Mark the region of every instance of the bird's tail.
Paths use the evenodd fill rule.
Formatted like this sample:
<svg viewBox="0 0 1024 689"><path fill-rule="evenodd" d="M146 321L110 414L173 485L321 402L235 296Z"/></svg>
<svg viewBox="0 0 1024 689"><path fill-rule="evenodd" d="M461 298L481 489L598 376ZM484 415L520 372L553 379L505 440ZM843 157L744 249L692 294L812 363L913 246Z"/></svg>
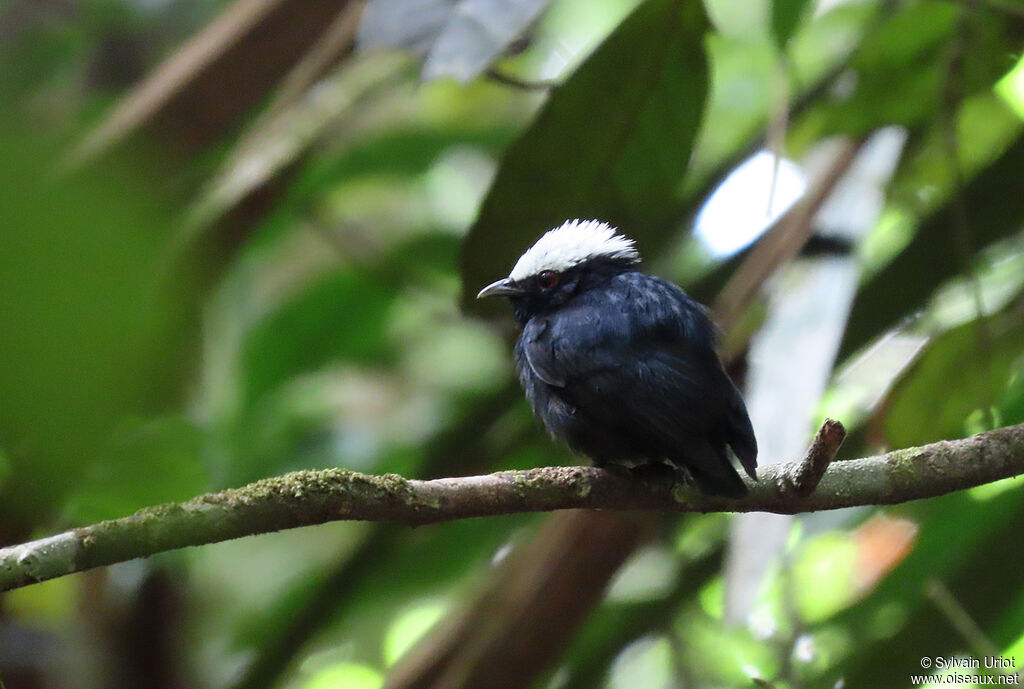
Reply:
<svg viewBox="0 0 1024 689"><path fill-rule="evenodd" d="M742 396L734 386L726 414L726 440L745 471L752 479L757 480L756 472L758 448L756 439Z"/></svg>
<svg viewBox="0 0 1024 689"><path fill-rule="evenodd" d="M748 494L748 488L733 468L727 465L728 468L721 472L713 474L696 469L691 466L687 467L699 489L704 493L710 495L715 495L732 498L742 498Z"/></svg>
<svg viewBox="0 0 1024 689"><path fill-rule="evenodd" d="M675 464L685 467L701 491L706 494L735 498L740 498L748 494L748 489L729 460L724 443L705 442L696 446L690 445L686 461L672 460Z"/></svg>

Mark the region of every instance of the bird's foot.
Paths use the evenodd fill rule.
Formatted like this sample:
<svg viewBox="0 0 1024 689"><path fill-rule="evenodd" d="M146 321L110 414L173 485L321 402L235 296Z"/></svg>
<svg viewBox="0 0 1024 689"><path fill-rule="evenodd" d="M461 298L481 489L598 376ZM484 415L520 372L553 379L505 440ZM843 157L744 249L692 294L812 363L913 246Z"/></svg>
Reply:
<svg viewBox="0 0 1024 689"><path fill-rule="evenodd" d="M661 462L650 462L632 467L629 471L632 477L652 488L673 490L677 483L683 478L677 468Z"/></svg>
<svg viewBox="0 0 1024 689"><path fill-rule="evenodd" d="M604 464L596 464L601 468L611 472L624 479L640 482L651 489L672 491L680 484L689 485L693 483L692 479L684 469L660 462L648 462L631 466L625 464L608 462Z"/></svg>
<svg viewBox="0 0 1024 689"><path fill-rule="evenodd" d="M615 463L607 463L601 464L595 463L595 466L608 471L622 478L629 479L633 479L634 477L633 469L626 465Z"/></svg>

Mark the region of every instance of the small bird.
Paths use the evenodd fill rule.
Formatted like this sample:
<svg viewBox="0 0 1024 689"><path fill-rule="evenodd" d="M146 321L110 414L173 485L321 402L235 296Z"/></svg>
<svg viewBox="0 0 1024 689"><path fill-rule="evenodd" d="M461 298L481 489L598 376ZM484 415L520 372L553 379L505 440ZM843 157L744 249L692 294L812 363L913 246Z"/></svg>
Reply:
<svg viewBox="0 0 1024 689"><path fill-rule="evenodd" d="M618 465L635 468L665 463L686 469L703 493L733 497L745 496L747 488L730 461L727 445L750 477L756 480L756 441L742 397L725 372L715 351L716 329L705 308L672 283L638 271L639 256L633 241L599 220L570 220L544 234L516 263L509 276L484 287L476 297L508 297L522 332L515 348L517 374L533 410L554 437L564 440L574 452L589 456L597 466Z"/></svg>

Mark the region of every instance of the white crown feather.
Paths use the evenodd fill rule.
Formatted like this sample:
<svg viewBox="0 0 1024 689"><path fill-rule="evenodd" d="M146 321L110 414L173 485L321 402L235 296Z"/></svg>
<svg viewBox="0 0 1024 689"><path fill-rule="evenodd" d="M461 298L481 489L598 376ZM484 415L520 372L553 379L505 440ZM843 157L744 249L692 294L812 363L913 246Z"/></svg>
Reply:
<svg viewBox="0 0 1024 689"><path fill-rule="evenodd" d="M529 249L518 260L509 276L514 281L519 281L546 270L561 272L590 259L601 258L626 261L632 263L639 262L640 258L632 239L616 234L616 229L603 221L572 219L547 232Z"/></svg>

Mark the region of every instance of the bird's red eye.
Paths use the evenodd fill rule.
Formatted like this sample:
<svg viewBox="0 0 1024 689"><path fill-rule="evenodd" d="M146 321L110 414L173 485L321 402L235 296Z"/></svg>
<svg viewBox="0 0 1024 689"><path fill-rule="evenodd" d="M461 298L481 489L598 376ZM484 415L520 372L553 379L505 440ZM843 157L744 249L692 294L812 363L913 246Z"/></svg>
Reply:
<svg viewBox="0 0 1024 689"><path fill-rule="evenodd" d="M556 271L546 270L539 273L537 277L537 284L543 289L550 289L554 287L558 284L560 276Z"/></svg>

